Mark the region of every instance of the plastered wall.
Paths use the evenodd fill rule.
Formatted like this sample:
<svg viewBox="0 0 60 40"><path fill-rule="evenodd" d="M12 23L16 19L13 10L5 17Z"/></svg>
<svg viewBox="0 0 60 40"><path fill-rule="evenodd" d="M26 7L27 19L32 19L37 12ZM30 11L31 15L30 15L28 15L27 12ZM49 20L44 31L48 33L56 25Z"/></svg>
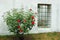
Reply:
<svg viewBox="0 0 60 40"><path fill-rule="evenodd" d="M38 8L37 10L37 5L38 3L42 3L51 4L51 24L50 28L40 28L36 25L39 24L37 22L38 18L37 20L37 14L36 16L35 20L36 19L35 23L36 21L36 24L29 33L31 34L34 33L40 33L53 32L59 32L60 30L60 26L59 28L60 24L59 26L60 20L59 22L60 19L56 17L59 17L60 13L59 15L60 11L59 13L60 7L59 9L60 6L57 4L59 4L59 0L58 1L56 0L0 0L0 35L6 35L13 34L9 32L6 24L3 20L3 17L2 17L4 13L5 12L11 9L16 8L22 8L22 7L27 10L30 8L31 8L35 11L33 12L37 12ZM58 10L58 11L57 12L57 10Z"/></svg>

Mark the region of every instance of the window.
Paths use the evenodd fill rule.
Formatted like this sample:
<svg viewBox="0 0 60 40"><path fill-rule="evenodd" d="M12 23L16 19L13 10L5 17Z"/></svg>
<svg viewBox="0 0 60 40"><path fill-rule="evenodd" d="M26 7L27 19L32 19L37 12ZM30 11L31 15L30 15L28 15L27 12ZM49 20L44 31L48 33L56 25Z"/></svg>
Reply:
<svg viewBox="0 0 60 40"><path fill-rule="evenodd" d="M51 10L51 4L38 4L38 27L40 27L45 28L50 27L51 17L51 13L50 8Z"/></svg>

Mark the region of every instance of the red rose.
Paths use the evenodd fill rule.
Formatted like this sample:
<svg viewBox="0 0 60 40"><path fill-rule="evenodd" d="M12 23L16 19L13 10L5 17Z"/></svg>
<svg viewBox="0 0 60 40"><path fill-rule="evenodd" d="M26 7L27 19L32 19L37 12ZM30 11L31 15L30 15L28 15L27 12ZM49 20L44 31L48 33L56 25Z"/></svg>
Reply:
<svg viewBox="0 0 60 40"><path fill-rule="evenodd" d="M34 16L30 16L32 17L33 20L34 18Z"/></svg>
<svg viewBox="0 0 60 40"><path fill-rule="evenodd" d="M20 30L20 32L23 32L23 30Z"/></svg>
<svg viewBox="0 0 60 40"><path fill-rule="evenodd" d="M18 24L20 21L21 20L17 20Z"/></svg>
<svg viewBox="0 0 60 40"><path fill-rule="evenodd" d="M34 23L36 22L32 21L32 25L36 24Z"/></svg>
<svg viewBox="0 0 60 40"><path fill-rule="evenodd" d="M26 22L25 18L24 20L24 24Z"/></svg>
<svg viewBox="0 0 60 40"><path fill-rule="evenodd" d="M20 28L20 26L17 27Z"/></svg>
<svg viewBox="0 0 60 40"><path fill-rule="evenodd" d="M31 7L29 10L32 11Z"/></svg>

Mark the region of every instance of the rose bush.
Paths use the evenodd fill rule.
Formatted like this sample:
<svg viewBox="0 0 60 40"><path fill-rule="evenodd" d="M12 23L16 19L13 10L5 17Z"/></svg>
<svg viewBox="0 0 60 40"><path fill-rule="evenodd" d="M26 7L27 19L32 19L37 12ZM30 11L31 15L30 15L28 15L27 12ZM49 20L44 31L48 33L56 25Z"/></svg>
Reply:
<svg viewBox="0 0 60 40"><path fill-rule="evenodd" d="M34 14L32 10L33 9L29 9L28 11L21 10L23 9L17 10L19 9L12 9L14 10L7 11L5 16L4 19L8 27L10 32L12 32L16 34L19 33L17 34L29 32L29 30L31 30L35 23L35 19Z"/></svg>

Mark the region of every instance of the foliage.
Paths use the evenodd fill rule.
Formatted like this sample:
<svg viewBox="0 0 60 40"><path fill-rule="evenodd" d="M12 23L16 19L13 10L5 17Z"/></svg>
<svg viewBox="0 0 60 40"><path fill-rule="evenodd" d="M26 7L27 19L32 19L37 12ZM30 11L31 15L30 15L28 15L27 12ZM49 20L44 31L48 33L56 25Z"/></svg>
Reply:
<svg viewBox="0 0 60 40"><path fill-rule="evenodd" d="M18 34L29 32L29 30L31 30L35 23L34 13L33 13L32 9L28 10L29 11L25 11L22 9L17 10L19 9L15 9L7 11L5 16L4 19L8 27L10 32L12 32L16 34L16 33L20 33Z"/></svg>

